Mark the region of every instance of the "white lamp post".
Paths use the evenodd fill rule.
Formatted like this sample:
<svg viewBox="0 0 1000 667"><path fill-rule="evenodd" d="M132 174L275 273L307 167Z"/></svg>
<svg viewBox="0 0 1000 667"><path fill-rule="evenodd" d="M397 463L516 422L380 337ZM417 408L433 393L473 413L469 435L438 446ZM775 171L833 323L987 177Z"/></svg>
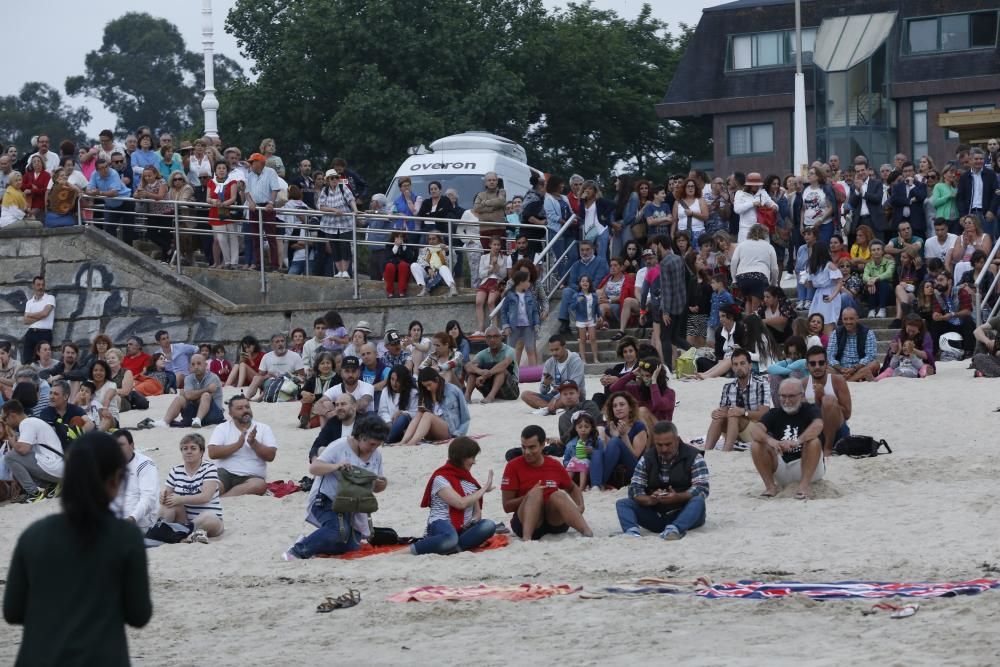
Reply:
<svg viewBox="0 0 1000 667"><path fill-rule="evenodd" d="M808 149L804 75L802 71L801 5L801 0L795 0L796 58L796 72L794 82L794 120L793 153L794 157L793 172L805 178L808 168L809 160Z"/></svg>
<svg viewBox="0 0 1000 667"><path fill-rule="evenodd" d="M204 134L214 139L218 137L217 115L219 103L215 93L214 80L214 53L212 4L211 0L202 0L202 15L203 19L202 32L202 39L204 59L204 97L202 103L204 114Z"/></svg>

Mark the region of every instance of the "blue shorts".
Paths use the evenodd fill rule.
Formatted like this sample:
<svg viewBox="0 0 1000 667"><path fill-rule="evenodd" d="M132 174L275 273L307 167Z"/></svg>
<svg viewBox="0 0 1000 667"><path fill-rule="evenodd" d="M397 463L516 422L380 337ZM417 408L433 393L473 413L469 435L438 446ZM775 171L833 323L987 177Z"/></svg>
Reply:
<svg viewBox="0 0 1000 667"><path fill-rule="evenodd" d="M849 426L846 421L837 431L834 437L834 444L840 440L850 435L851 434ZM825 438L823 433L820 433L821 444L825 445Z"/></svg>
<svg viewBox="0 0 1000 667"><path fill-rule="evenodd" d="M539 391L538 394L545 402L550 402L554 399L559 397L560 393L557 389L553 388L546 392Z"/></svg>

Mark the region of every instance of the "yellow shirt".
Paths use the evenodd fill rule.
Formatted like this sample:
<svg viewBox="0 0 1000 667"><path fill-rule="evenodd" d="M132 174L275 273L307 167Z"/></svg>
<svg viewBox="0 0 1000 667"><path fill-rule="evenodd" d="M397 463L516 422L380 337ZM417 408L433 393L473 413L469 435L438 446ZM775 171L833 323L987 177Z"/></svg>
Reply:
<svg viewBox="0 0 1000 667"><path fill-rule="evenodd" d="M25 211L28 207L26 198L21 190L9 185L4 193L1 205L5 207L12 206L17 207Z"/></svg>
<svg viewBox="0 0 1000 667"><path fill-rule="evenodd" d="M871 257L870 248L862 248L856 243L851 246L850 254L852 259L861 259L867 261L869 261Z"/></svg>

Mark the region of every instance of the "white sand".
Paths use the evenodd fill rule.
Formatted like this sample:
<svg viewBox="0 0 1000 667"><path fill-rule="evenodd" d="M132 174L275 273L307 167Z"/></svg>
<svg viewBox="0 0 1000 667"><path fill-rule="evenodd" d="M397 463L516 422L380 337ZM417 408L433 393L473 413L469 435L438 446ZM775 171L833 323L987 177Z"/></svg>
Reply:
<svg viewBox="0 0 1000 667"><path fill-rule="evenodd" d="M218 665L317 664L319 659L373 664L540 663L593 664L643 659L694 665L841 665L853 660L873 665L984 665L1000 663L1000 590L972 597L923 601L916 617L891 621L885 613L863 618L864 602L759 601L709 601L686 596L582 601L576 596L533 602L389 603L384 598L414 585L569 583L593 588L643 576L682 578L840 580L958 580L999 576L1000 557L996 425L996 383L972 379L964 364L951 363L935 378L854 386L854 432L886 437L896 453L870 460L833 459L813 501L794 501L791 488L772 501L755 497L762 489L748 454L711 452L712 489L706 525L679 542L667 543L650 534L641 540L621 539L613 503L626 493L587 493L587 516L598 537L589 541L573 534L480 554L414 557L404 552L351 561L323 559L285 563L278 556L302 531L305 495L224 500L227 531L222 539L210 545L171 545L149 551L155 615L147 628L129 633L133 662L138 665ZM375 524L393 526L401 534L421 534L427 515L418 505L428 474L445 459L444 447L386 448L384 455L389 485ZM488 433L475 472L481 480L492 466L499 482L505 449L518 443L519 429L536 420L520 402L472 406L472 433ZM316 432L296 429L295 405L255 405L256 417L273 427L282 446L268 478L299 479L306 473L306 452ZM724 381L674 384L681 402L675 416L683 437L702 436ZM6 568L16 536L29 523L58 508L56 502L0 507L0 567ZM183 430L136 431L139 448L150 448L162 475L179 460L177 445ZM360 589L364 600L357 608L320 615L313 610L323 596L341 594L348 586ZM0 635L0 664L12 663L21 629L7 627ZM160 417L170 397L158 397L150 411L125 413L123 425L132 426L146 415ZM498 491L488 496L484 515L504 522ZM539 422L555 431L555 416Z"/></svg>

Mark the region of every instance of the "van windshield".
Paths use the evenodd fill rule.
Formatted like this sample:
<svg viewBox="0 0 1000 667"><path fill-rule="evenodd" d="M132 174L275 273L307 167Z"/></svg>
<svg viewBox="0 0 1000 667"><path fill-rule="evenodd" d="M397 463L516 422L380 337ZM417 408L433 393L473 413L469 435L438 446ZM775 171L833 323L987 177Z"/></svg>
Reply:
<svg viewBox="0 0 1000 667"><path fill-rule="evenodd" d="M441 183L445 192L450 188L455 189L458 195L458 205L465 209L470 209L475 196L483 190L483 176L475 174L436 174L428 175L411 176L413 193L417 196L427 198L429 185L433 180ZM391 206L399 196L400 192L397 183L399 179L394 179L386 196Z"/></svg>

